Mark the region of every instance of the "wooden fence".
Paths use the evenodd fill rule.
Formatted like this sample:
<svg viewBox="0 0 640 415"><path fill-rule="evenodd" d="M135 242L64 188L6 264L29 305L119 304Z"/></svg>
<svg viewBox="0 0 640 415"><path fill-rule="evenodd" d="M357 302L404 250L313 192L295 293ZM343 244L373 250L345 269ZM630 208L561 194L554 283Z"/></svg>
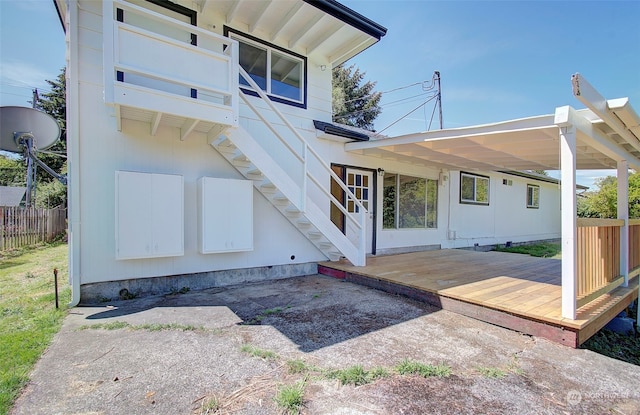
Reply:
<svg viewBox="0 0 640 415"><path fill-rule="evenodd" d="M66 219L66 209L46 209L15 207L0 207L1 216L0 221L0 250L14 249L24 246L33 245L38 243L51 241L61 234L65 232L67 228Z"/></svg>

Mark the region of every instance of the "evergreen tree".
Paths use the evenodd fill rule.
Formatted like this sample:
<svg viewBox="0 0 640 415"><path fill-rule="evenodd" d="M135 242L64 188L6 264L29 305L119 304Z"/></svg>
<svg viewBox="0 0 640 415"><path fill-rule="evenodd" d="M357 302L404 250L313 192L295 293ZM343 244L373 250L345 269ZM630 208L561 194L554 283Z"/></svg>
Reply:
<svg viewBox="0 0 640 415"><path fill-rule="evenodd" d="M56 119L61 129L61 133L60 140L52 147L46 151L58 152L66 155L66 82L65 84L66 69L64 68L55 80L45 80L50 86L51 92L41 94L36 103L36 108L50 115ZM66 158L55 155L40 153L36 156L55 171L61 173L65 168ZM55 179L42 169L37 169L37 182L49 182Z"/></svg>
<svg viewBox="0 0 640 415"><path fill-rule="evenodd" d="M365 74L353 65L347 67L341 66L336 67L333 71L333 86L332 90L333 110L333 121L339 123L370 130L373 130L374 125L374 121L381 112L379 104L381 97L381 93L374 91L375 82L368 81L362 85Z"/></svg>

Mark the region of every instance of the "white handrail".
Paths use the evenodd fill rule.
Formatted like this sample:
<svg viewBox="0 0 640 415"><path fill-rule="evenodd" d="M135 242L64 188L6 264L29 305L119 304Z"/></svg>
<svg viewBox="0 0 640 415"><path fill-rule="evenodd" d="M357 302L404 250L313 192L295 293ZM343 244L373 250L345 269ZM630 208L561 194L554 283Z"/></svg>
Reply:
<svg viewBox="0 0 640 415"><path fill-rule="evenodd" d="M353 193L342 180L320 156L314 148L308 143L288 120L271 101L264 91L260 88L245 70L239 65L239 73L249 84L254 91L259 95L261 99L267 103L272 111L280 118L287 127L303 145L303 156L301 157L297 152L275 129L259 112L255 106L251 104L248 98L242 95L243 99L268 127L274 134L294 155L298 159L303 162L305 171L304 177L302 197L303 201L300 206L296 206L303 212L306 201L307 181L307 177L312 177L308 169L308 154L313 155L325 171L327 171L345 193L347 200L353 200L355 205L359 207L360 215L360 223L352 216L344 208L335 197L330 198L331 202L337 205L345 215L346 218L354 223L360 231L360 238L359 251L365 252L366 241L365 228L365 213L367 210L362 203ZM322 186L313 177L312 179L316 185L326 193L326 189Z"/></svg>

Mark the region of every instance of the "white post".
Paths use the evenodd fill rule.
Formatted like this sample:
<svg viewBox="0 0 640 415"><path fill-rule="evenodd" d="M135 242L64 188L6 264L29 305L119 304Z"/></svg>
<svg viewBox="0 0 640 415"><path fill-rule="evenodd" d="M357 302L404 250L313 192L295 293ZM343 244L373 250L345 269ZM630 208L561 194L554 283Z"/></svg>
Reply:
<svg viewBox="0 0 640 415"><path fill-rule="evenodd" d="M628 257L629 249L629 228L628 205L629 195L628 172L628 163L625 159L617 162L617 218L624 220L624 224L620 230L620 273L624 278L623 286L628 288L629 270L629 261Z"/></svg>
<svg viewBox="0 0 640 415"><path fill-rule="evenodd" d="M562 296L562 318L576 319L577 286L576 282L577 272L577 252L576 241L577 237L576 200L576 128L570 125L560 129L561 197L562 265L561 290Z"/></svg>

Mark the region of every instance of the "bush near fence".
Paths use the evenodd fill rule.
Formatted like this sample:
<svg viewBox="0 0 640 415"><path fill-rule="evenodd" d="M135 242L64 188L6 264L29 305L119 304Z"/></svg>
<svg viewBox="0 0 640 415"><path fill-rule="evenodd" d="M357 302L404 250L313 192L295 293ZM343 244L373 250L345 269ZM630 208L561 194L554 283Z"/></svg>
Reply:
<svg viewBox="0 0 640 415"><path fill-rule="evenodd" d="M52 209L13 207L0 207L1 216L0 221L0 250L4 250L13 249L45 242L50 242L65 232L67 228L66 215L66 209L56 208Z"/></svg>

